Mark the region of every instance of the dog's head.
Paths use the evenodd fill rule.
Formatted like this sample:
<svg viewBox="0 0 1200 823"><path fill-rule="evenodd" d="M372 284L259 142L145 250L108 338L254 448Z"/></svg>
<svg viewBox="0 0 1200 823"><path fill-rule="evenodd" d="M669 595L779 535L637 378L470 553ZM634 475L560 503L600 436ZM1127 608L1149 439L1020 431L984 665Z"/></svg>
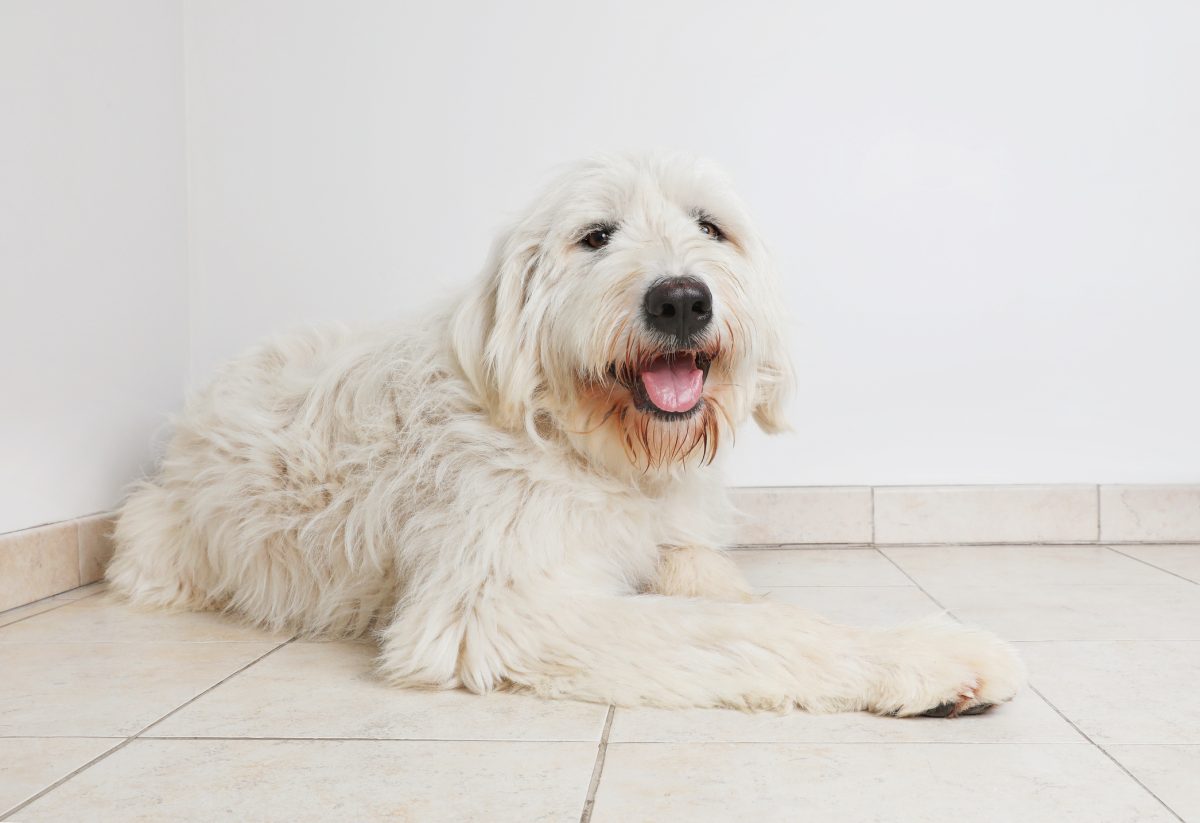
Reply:
<svg viewBox="0 0 1200 823"><path fill-rule="evenodd" d="M766 432L787 428L782 405L790 391L792 373L783 334L776 276L763 245L723 176L711 164L676 155L602 157L577 164L551 185L512 230L498 240L484 276L451 319L451 338L460 366L498 426L525 429L533 438L563 438L594 462L649 471L710 462L731 430L751 414Z"/></svg>

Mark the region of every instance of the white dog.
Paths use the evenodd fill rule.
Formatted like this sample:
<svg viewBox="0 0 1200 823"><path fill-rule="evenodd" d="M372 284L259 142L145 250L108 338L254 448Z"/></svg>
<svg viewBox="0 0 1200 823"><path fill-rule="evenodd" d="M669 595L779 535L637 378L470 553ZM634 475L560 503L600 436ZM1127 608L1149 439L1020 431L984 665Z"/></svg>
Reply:
<svg viewBox="0 0 1200 823"><path fill-rule="evenodd" d="M750 709L866 710L894 715L975 713L1012 697L1024 674L1011 648L986 633L939 618L887 631L842 627L794 607L758 599L722 550L732 513L717 467L736 426L751 416L768 432L781 430L791 378L775 272L740 202L713 167L684 157L608 157L581 163L562 176L497 244L482 276L458 304L421 325L358 333L311 333L280 338L231 362L183 413L157 478L139 485L119 513L116 556L107 573L113 588L136 603L175 608L227 610L264 626L315 636L351 636L377 630L382 675L398 685L485 691L501 687L621 705L722 706Z"/></svg>

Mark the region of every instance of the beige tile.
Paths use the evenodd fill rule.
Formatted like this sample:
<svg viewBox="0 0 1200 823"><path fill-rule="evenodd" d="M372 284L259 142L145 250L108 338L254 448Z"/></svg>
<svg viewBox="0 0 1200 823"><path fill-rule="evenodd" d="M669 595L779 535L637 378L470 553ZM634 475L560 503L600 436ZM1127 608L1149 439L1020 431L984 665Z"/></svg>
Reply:
<svg viewBox="0 0 1200 823"><path fill-rule="evenodd" d="M772 601L799 605L835 622L855 626L891 626L941 612L941 607L915 587L887 586L883 587L771 587L764 590Z"/></svg>
<svg viewBox="0 0 1200 823"><path fill-rule="evenodd" d="M102 584L97 583L72 589L57 595L36 601L23 606L0 612L0 627L25 619L37 614L52 610L79 599L96 595L102 591Z"/></svg>
<svg viewBox="0 0 1200 823"><path fill-rule="evenodd" d="M1200 744L1200 703L1194 699L1195 684L1200 681L1200 642L1065 642L1021 644L1020 650L1029 667L1032 685L1085 733L1102 745L1127 743L1170 744Z"/></svg>
<svg viewBox="0 0 1200 823"><path fill-rule="evenodd" d="M1185 821L1200 821L1200 746L1120 745L1106 746L1107 751L1113 756L1152 792Z"/></svg>
<svg viewBox="0 0 1200 823"><path fill-rule="evenodd" d="M793 586L909 586L913 584L893 564L873 549L750 549L730 551L730 555L752 585L760 587Z"/></svg>
<svg viewBox="0 0 1200 823"><path fill-rule="evenodd" d="M13 808L121 742L124 738L0 738L0 817Z"/></svg>
<svg viewBox="0 0 1200 823"><path fill-rule="evenodd" d="M1106 541L1200 541L1200 485L1159 485L1133 486L1111 485L1100 488L1101 522L1100 539Z"/></svg>
<svg viewBox="0 0 1200 823"><path fill-rule="evenodd" d="M880 549L919 584L935 595L948 587L990 585L1008 586L1094 584L1178 584L1177 578L1104 547L1094 546L1027 546L969 546L889 547Z"/></svg>
<svg viewBox="0 0 1200 823"><path fill-rule="evenodd" d="M198 741L138 739L27 807L29 820L78 822L82 808L96 819L134 821L210 821L215 819L266 821L396 820L401 821L477 821L525 823L529 821L578 821L596 754L595 744L563 743L371 741Z"/></svg>
<svg viewBox="0 0 1200 823"><path fill-rule="evenodd" d="M75 588L80 585L76 523L71 521L0 535L0 610L6 610Z"/></svg>
<svg viewBox="0 0 1200 823"><path fill-rule="evenodd" d="M275 647L274 643L0 643L0 736L114 736L131 735Z"/></svg>
<svg viewBox="0 0 1200 823"><path fill-rule="evenodd" d="M971 823L1076 820L1097 823L1175 820L1164 808L1096 748L1086 744L1051 744L807 745L785 744L741 745L611 744L596 799L593 823L683 821L893 821L941 823L968 819Z"/></svg>
<svg viewBox="0 0 1200 823"><path fill-rule="evenodd" d="M111 514L101 514L78 519L78 541L80 576L81 582L85 584L98 581L103 578L104 570L112 556L113 550L111 535L115 520Z"/></svg>
<svg viewBox="0 0 1200 823"><path fill-rule="evenodd" d="M1036 694L1028 690L1021 693L1011 702L982 715L952 719L880 717L865 713L815 715L799 712L782 715L766 713L751 714L720 709L665 710L648 708L618 709L615 713L609 741L619 742L716 743L1055 743L1083 741L1082 737Z"/></svg>
<svg viewBox="0 0 1200 823"><path fill-rule="evenodd" d="M1179 579L1178 584L1155 586L1129 585L958 587L931 590L931 594L959 619L985 627L1010 640L1037 641L1068 640L1200 640L1200 588Z"/></svg>
<svg viewBox="0 0 1200 823"><path fill-rule="evenodd" d="M524 694L498 693L482 696L463 691L424 691L396 688L379 681L373 674L374 647L364 643L292 643L195 702L150 731L151 736L230 737L332 737L353 738L599 741L608 709L604 706L573 701L550 701Z"/></svg>
<svg viewBox="0 0 1200 823"><path fill-rule="evenodd" d="M1114 550L1186 578L1194 582L1200 583L1200 544L1187 544L1185 545L1118 545Z"/></svg>
<svg viewBox="0 0 1200 823"><path fill-rule="evenodd" d="M738 521L737 542L741 544L780 544L869 543L872 539L871 492L870 487L792 487L788 488L738 488L730 490L732 500L742 514Z"/></svg>
<svg viewBox="0 0 1200 823"><path fill-rule="evenodd" d="M1051 485L1047 486L957 486L935 487L879 487L874 493L875 541L881 544L958 543L1019 543L1088 541L1097 539L1096 486Z"/></svg>
<svg viewBox="0 0 1200 823"><path fill-rule="evenodd" d="M117 600L112 595L103 592L97 596L79 600L5 628L0 628L0 643L117 642L283 642L289 635L268 632L240 624L233 617L219 614L190 612L172 613L137 608Z"/></svg>

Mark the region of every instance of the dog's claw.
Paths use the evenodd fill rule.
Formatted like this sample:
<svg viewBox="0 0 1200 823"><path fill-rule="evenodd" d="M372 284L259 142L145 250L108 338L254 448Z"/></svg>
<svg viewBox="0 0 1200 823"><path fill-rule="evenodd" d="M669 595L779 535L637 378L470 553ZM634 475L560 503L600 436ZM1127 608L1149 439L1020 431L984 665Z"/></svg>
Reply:
<svg viewBox="0 0 1200 823"><path fill-rule="evenodd" d="M957 702L949 701L940 704L920 714L920 716L929 717L945 718L953 716Z"/></svg>
<svg viewBox="0 0 1200 823"><path fill-rule="evenodd" d="M984 703L964 709L959 708L961 702L943 702L919 715L923 717L946 718L983 714L992 708L995 704L989 703Z"/></svg>
<svg viewBox="0 0 1200 823"><path fill-rule="evenodd" d="M963 716L984 714L994 707L995 704L991 703L983 703L964 710L959 713Z"/></svg>

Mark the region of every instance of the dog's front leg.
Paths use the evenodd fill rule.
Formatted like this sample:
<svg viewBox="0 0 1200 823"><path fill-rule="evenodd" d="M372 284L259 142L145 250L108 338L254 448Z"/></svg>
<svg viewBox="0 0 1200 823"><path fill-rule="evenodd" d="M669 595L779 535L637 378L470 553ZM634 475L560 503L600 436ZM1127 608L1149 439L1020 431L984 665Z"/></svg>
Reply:
<svg viewBox="0 0 1200 823"><path fill-rule="evenodd" d="M434 644L416 630L421 621L402 620L385 630L381 669L399 683L428 682L425 677L413 679L414 663L435 648L444 648L441 685L463 685L480 692L508 682L543 695L625 705L759 709L803 708L817 712L868 710L881 714L970 713L1011 698L1023 680L1023 668L1010 647L991 635L944 620L931 620L884 631L837 626L792 605L767 602L731 603L650 595L616 596L549 588L492 590L469 608L446 612L456 627Z"/></svg>
<svg viewBox="0 0 1200 823"><path fill-rule="evenodd" d="M722 706L746 709L783 709L798 707L817 712L866 710L882 714L971 713L1011 698L1023 680L1023 667L1009 646L990 634L938 618L884 631L838 626L794 606L769 602L731 603L654 596L582 597L560 601L561 608L540 617L529 629L537 639L538 655L509 667L508 679L542 694L629 705Z"/></svg>
<svg viewBox="0 0 1200 823"><path fill-rule="evenodd" d="M647 593L691 598L695 597L734 602L751 602L758 599L736 564L722 550L693 546L668 546L661 546L655 576L647 588Z"/></svg>

